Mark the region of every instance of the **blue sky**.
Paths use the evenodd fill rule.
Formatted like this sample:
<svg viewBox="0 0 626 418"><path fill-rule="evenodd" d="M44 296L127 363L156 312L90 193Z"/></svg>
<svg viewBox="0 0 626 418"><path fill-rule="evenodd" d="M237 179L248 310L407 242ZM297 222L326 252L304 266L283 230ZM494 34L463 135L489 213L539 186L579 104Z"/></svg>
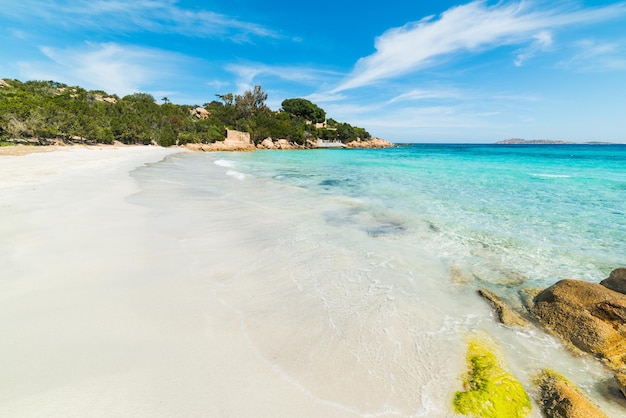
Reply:
<svg viewBox="0 0 626 418"><path fill-rule="evenodd" d="M512 137L582 141L626 141L626 2L604 1L409 1L389 0L381 2L319 0L315 2L231 0L111 0L4 0L0 13L0 77L27 80L52 80L123 95L141 91L182 104L202 104L215 99L215 94L240 93L258 84L269 94L268 105L276 111L283 99L304 96L326 110L329 117L366 128L372 134L397 142L491 142Z"/></svg>

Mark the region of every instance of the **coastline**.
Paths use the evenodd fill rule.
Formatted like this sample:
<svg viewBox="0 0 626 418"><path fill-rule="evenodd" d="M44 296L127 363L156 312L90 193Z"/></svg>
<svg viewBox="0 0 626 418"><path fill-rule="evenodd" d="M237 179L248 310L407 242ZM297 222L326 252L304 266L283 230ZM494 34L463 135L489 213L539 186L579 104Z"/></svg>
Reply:
<svg viewBox="0 0 626 418"><path fill-rule="evenodd" d="M329 231L319 228L319 236L303 228L301 232L312 247L302 247L287 264L281 262L295 241L282 242L279 231L298 226L289 207L299 207L298 216L312 222L323 215L336 214L334 229L343 226L341 215L314 196L297 195L285 208L267 205L288 191L237 176L235 160L253 156L248 154L209 156L195 155L183 149L148 146L77 146L51 148L15 158L0 155L0 167L6 175L0 182L0 231L0 247L7 261L0 283L0 330L9 342L0 349L0 366L8 372L0 387L0 416L104 416L112 411L119 416L225 415L246 416L329 416L406 416L418 403L414 394L433 399L435 407L448 406L441 398L453 393L459 371L457 353L463 349L462 337L446 342L447 356L440 359L434 337L443 326L430 316L442 307L431 297L443 291L421 279L432 276L447 280L446 272L415 251L415 241L400 248L411 248L409 260L416 265L416 284L392 280L392 284L410 292L388 292L382 278L395 273L383 267L389 254L400 263L397 252L386 254L385 239L374 238L365 256L352 248L355 239L366 241L349 227L338 234L349 245L335 247L337 237L328 240ZM146 178L144 167L172 166L176 159L186 167L195 161L212 175L192 175L203 187L212 177L222 177L213 189L205 189L200 212L192 210L197 198L189 199L175 186L177 178L158 174L177 172L162 168ZM333 286L329 295L359 295L360 312L354 317L351 304L334 306L333 314L348 306L348 321L324 330L325 311L310 315L321 307L313 291L327 283ZM490 317L488 306L459 287L455 292L465 303L459 307L443 307L451 317L463 318L465 308L490 333L506 332ZM378 284L362 294L359 282L329 280L337 270L355 273L366 259L368 282ZM432 329L423 343L433 351L414 353L414 319L419 318L419 330ZM381 345L374 351L360 351L366 335ZM279 279L289 267L293 277L304 278L299 285ZM567 371L580 366L579 360L560 360ZM601 375L600 364L591 359L585 367ZM313 254L329 263L306 264ZM385 346L391 339L410 351ZM520 376L526 363L518 362L513 371ZM340 341L329 337L339 325ZM402 386L388 376L406 377ZM259 207L268 210L259 222ZM402 313L399 324L394 317L396 309ZM372 330L369 319L381 320ZM246 207L242 196L253 196ZM300 264L313 271L297 270Z"/></svg>
<svg viewBox="0 0 626 418"><path fill-rule="evenodd" d="M306 150L323 148L317 146L314 142L310 142L308 146L303 146L281 139L273 141L270 137L255 146L249 139L245 140L233 140L227 139L206 144L202 143L190 143L183 145L164 147L170 149L177 149L182 152L186 151L197 152L248 152L258 150L283 150L306 149ZM127 147L147 147L152 146L161 147L157 145L127 145L116 141L114 144L105 144L97 143L93 144L63 143L59 143L52 145L26 145L18 143L13 145L0 146L0 156L21 156L36 153L57 151L61 151L74 148L93 149L115 149ZM367 140L352 141L344 145L345 148L351 149L374 148L372 149L393 147L397 145L383 139L374 137Z"/></svg>

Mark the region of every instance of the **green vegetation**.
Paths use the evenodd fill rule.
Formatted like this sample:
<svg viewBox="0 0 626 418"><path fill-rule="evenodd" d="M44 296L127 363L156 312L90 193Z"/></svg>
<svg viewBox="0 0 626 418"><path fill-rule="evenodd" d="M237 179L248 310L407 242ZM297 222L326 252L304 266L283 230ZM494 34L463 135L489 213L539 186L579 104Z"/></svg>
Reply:
<svg viewBox="0 0 626 418"><path fill-rule="evenodd" d="M300 98L285 99L281 104L284 111L296 116L301 117L314 123L320 123L325 121L326 117L325 111L308 100Z"/></svg>
<svg viewBox="0 0 626 418"><path fill-rule="evenodd" d="M469 370L464 379L464 385L465 391L455 393L453 403L456 413L475 417L492 418L506 417L517 418L527 417L530 412L531 408L530 399L521 384L501 367L496 356L486 345L485 341L469 341L467 359Z"/></svg>
<svg viewBox="0 0 626 418"><path fill-rule="evenodd" d="M166 96L159 105L151 94L137 93L121 97L98 90L87 90L52 81L30 81L6 80L0 86L0 143L28 142L45 144L54 141L110 144L116 141L128 144L157 144L162 146L181 145L188 143L209 143L224 139L226 129L234 129L250 133L253 141L257 143L268 137L279 139L283 138L302 145L309 139L326 138L348 142L358 138L367 139L371 136L364 129L333 121L327 128L316 128L314 123L325 121L326 112L306 99L288 99L283 102L283 111L272 111L265 103L267 95L259 85L239 96L229 93L216 95L219 99L204 104L202 114L193 113L198 106L172 104Z"/></svg>

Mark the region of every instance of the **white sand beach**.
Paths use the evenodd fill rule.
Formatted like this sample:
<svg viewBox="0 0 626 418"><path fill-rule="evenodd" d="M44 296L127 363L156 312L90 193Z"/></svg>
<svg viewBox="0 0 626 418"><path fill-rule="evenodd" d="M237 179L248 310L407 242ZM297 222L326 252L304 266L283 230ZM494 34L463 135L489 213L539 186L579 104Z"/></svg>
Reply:
<svg viewBox="0 0 626 418"><path fill-rule="evenodd" d="M156 147L75 147L0 157L0 417L452 417L452 396L462 388L467 337L478 330L496 338L509 369L530 391L533 372L548 365L562 371L591 393L609 414L622 409L597 383L613 378L596 360L569 356L558 342L536 329L514 330L499 325L473 288L455 283L440 255L442 247L423 245L419 224L379 238L376 232L394 224L394 216L358 209L367 203L358 197L316 193L246 171L243 162L228 154L206 154ZM456 247L447 249L450 258L462 255ZM541 416L536 407L530 417Z"/></svg>
<svg viewBox="0 0 626 418"><path fill-rule="evenodd" d="M189 272L187 260L176 245L153 230L144 220L145 209L126 201L138 188L128 172L139 166L158 161L177 150L153 147L93 148L72 147L51 152L17 156L0 156L0 325L0 417L131 417L354 416L344 409L320 401L289 380L260 356L242 329L239 315L216 298L210 287Z"/></svg>

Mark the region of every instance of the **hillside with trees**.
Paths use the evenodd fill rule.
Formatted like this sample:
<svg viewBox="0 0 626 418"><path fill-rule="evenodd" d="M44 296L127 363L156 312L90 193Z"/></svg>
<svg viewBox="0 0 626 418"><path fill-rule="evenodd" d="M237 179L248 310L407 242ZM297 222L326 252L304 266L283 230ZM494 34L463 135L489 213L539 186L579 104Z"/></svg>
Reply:
<svg viewBox="0 0 626 418"><path fill-rule="evenodd" d="M0 80L0 144L17 143L48 144L57 142L72 143L97 143L112 144L115 140L125 144L155 144L163 146L182 145L193 143L210 143L224 139L227 128L250 133L255 144L268 137L276 139L286 139L296 144L305 145L307 140L332 139L348 142L357 139L369 139L370 135L365 129L328 119L324 110L306 99L296 98L283 101L281 110L273 111L266 105L267 95L259 85L239 95L229 93L216 95L216 99L201 106L172 104L167 97L160 98L161 104L150 94L136 93L122 97L99 90L89 90L52 81Z"/></svg>

